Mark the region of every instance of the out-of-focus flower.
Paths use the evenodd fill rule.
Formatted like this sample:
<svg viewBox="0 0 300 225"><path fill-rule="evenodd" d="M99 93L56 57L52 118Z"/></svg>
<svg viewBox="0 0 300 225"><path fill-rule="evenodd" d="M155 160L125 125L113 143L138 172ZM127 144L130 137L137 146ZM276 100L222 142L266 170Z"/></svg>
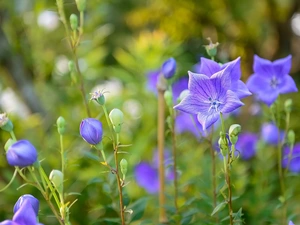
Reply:
<svg viewBox="0 0 300 225"><path fill-rule="evenodd" d="M278 132L278 128L275 124L271 123L265 123L262 125L261 132L261 136L263 141L268 144L273 145L277 145L279 141L278 133L280 136L280 140L281 142L284 136L284 131L279 131L279 134Z"/></svg>
<svg viewBox="0 0 300 225"><path fill-rule="evenodd" d="M14 206L13 211L15 213L20 209L25 202L26 201L28 200L30 203L37 217L39 209L39 200L37 199L33 196L29 194L24 194L26 195L22 195L17 201Z"/></svg>
<svg viewBox="0 0 300 225"><path fill-rule="evenodd" d="M193 134L196 138L200 138L204 136L206 136L203 130L202 126L197 119L197 117L198 116L189 114L182 112L181 112L176 116L175 121L175 128L176 133L180 134L185 132L189 132Z"/></svg>
<svg viewBox="0 0 300 225"><path fill-rule="evenodd" d="M240 61L240 57L234 60L229 62L222 65L212 60L202 57L200 59L200 66L198 67L198 71L195 73L207 75L209 77L218 72L227 68L227 70L230 74L231 84L232 85L228 88L233 91L240 99L248 96L251 95L251 94L245 84L240 80L241 76Z"/></svg>
<svg viewBox="0 0 300 225"><path fill-rule="evenodd" d="M102 124L99 120L92 118L87 118L83 120L82 121L80 125L80 134L83 139L88 143L92 145L96 145L100 143L102 140L103 131L102 128Z"/></svg>
<svg viewBox="0 0 300 225"><path fill-rule="evenodd" d="M142 187L149 193L153 194L158 192L159 188L158 161L158 155L157 151L153 154L153 159L152 163L147 162L143 161L136 165L134 169L134 172L136 179L137 184ZM174 176L170 160L170 155L168 151L164 151L165 164L165 173L167 181L170 181L174 179Z"/></svg>
<svg viewBox="0 0 300 225"><path fill-rule="evenodd" d="M166 60L163 64L161 68L161 72L167 80L168 79L169 79L173 77L176 71L176 62L174 58L169 58L171 59Z"/></svg>
<svg viewBox="0 0 300 225"><path fill-rule="evenodd" d="M297 92L298 90L294 81L290 75L288 74L291 68L292 56L290 55L284 58L272 62L268 60L258 57L256 54L254 57L254 63L253 67L254 73L249 78L247 82L247 86L251 92L256 94L260 100L269 106L274 103L277 98L279 94L284 94L292 92Z"/></svg>
<svg viewBox="0 0 300 225"><path fill-rule="evenodd" d="M219 119L220 113L229 113L238 108L244 105L240 100L238 96L231 90L231 67L226 67L225 69L218 72L209 77L209 76L202 74L196 74L189 71L189 85L188 83L189 92L185 98L177 105L173 108L191 114L197 114L197 118L204 130L208 128L213 124Z"/></svg>
<svg viewBox="0 0 300 225"><path fill-rule="evenodd" d="M241 158L245 160L248 160L255 156L257 147L256 145L257 145L258 138L256 134L247 132L248 133L242 133L238 136L238 140L236 144L236 148L239 153Z"/></svg>
<svg viewBox="0 0 300 225"><path fill-rule="evenodd" d="M37 159L37 152L35 148L29 141L25 140L19 140L13 144L9 147L6 153L6 157L9 165L14 166L25 167L33 164Z"/></svg>
<svg viewBox="0 0 300 225"><path fill-rule="evenodd" d="M296 225L291 221L290 220L288 225Z"/></svg>
<svg viewBox="0 0 300 225"><path fill-rule="evenodd" d="M54 30L58 27L59 23L59 18L56 12L47 10L41 12L38 17L38 21L37 21L39 26L49 31L53 31Z"/></svg>
<svg viewBox="0 0 300 225"><path fill-rule="evenodd" d="M283 156L282 165L285 169L287 166L289 170L295 173L300 173L300 143L297 143L292 150L288 147L285 147L283 151Z"/></svg>

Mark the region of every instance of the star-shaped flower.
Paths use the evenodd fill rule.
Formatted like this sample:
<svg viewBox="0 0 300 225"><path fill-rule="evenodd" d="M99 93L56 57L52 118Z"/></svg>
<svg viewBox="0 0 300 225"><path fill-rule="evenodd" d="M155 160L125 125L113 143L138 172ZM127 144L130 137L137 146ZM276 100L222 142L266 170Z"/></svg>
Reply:
<svg viewBox="0 0 300 225"><path fill-rule="evenodd" d="M229 62L222 65L212 60L205 58L201 57L200 60L200 67L198 64L195 68L197 73L204 74L210 77L214 74L226 68L229 71L231 80L231 85L230 90L231 90L237 94L237 95L240 99L251 95L251 94L245 84L240 80L241 76L240 61L240 57L234 60Z"/></svg>
<svg viewBox="0 0 300 225"><path fill-rule="evenodd" d="M193 73L189 71L189 81L188 86L189 92L185 98L177 105L173 108L191 114L197 114L197 119L201 124L204 130L210 127L214 123L218 120L220 113L228 113L238 108L243 105L238 96L231 89L231 67L228 66L224 69L210 76L210 77L206 75Z"/></svg>
<svg viewBox="0 0 300 225"><path fill-rule="evenodd" d="M291 92L297 92L298 90L294 81L290 75L288 74L291 68L291 62L292 56L290 55L284 58L276 60L274 62L258 57L256 54L254 57L254 63L253 67L254 73L249 78L247 82L247 86L251 92L257 94L258 98L263 102L269 106L274 103L277 98L279 94L283 94Z"/></svg>

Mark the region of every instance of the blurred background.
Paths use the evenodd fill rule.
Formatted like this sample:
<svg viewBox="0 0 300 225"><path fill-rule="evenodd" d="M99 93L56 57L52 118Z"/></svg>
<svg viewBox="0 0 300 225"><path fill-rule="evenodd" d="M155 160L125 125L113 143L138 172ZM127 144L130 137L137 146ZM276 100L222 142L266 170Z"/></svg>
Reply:
<svg viewBox="0 0 300 225"><path fill-rule="evenodd" d="M300 78L300 0L255 0L251 1L221 0L150 0L146 1L134 0L87 0L87 7L84 17L84 31L78 53L80 68L83 74L87 94L97 90L106 90L107 109L120 108L125 114L125 123L121 138L121 143L133 145L126 149L129 153L124 156L129 162L129 178L131 182L125 189L125 201L135 212L131 218L132 224L152 224L157 218L157 196L149 194L136 184L134 177L134 166L141 161L151 162L156 146L156 95L147 89L147 74L160 68L161 64L170 57L175 57L178 66L176 77L182 77L198 63L201 57L208 57L203 46L209 44L208 37L219 44L216 58L217 62L226 62L241 56L242 72L242 80L246 81L253 71L252 66L254 53L271 61L292 54L293 58L292 69L290 73L299 85ZM77 192L82 194L68 196L70 202L78 197L78 201L71 209L72 224L117 224L116 197L114 180L96 160L96 153L79 137L79 125L81 120L87 117L84 109L78 81L69 73L68 62L73 58L71 50L67 42L65 30L58 16L55 1L41 0L20 0L4 1L0 2L0 112L7 112L14 124L17 138L30 140L39 152L39 159L44 159L43 165L49 174L52 169L60 169L60 163L57 159L59 154L59 137L56 130L55 121L61 115L67 120L67 133L64 141L68 152L68 165L65 184L67 193ZM242 196L234 202L244 210L246 224L279 224L278 215L276 210L278 196L274 164L265 162L275 156L261 152L261 156L251 161L237 163L237 173L236 194ZM206 146L189 133L179 137L180 205L190 201L185 212L190 220L185 224L213 224L210 214L212 210L210 203L210 174L209 153ZM33 188L26 186L16 191L22 184L22 180L18 178L10 189L0 194L0 221L12 217L12 207L19 196L26 193L32 193L41 200L41 221L45 224L57 224L41 195ZM259 133L261 121L270 119L267 108L262 108L267 112L254 120L249 120L249 107L245 107L238 122L251 131ZM7 165L3 148L1 148L0 163L0 188L10 181L14 169ZM300 223L299 206L300 192L292 193L295 205L291 203L288 215ZM74 0L65 0L64 5L67 18L73 13L79 14ZM106 126L101 108L90 101L92 116L100 119ZM299 104L296 100L292 128L300 132L300 127L295 122L299 116ZM4 132L0 132L0 147L4 145L9 136ZM107 139L107 152L113 152ZM166 134L167 147L170 143L170 135ZM298 93L288 96L299 100ZM263 176L263 171L269 171L269 177ZM250 104L253 100L248 97L245 101ZM172 205L171 193L167 203ZM267 188L263 190L259 184L264 184ZM168 186L170 193L174 190ZM300 185L299 181L292 186ZM300 139L296 132L296 140Z"/></svg>

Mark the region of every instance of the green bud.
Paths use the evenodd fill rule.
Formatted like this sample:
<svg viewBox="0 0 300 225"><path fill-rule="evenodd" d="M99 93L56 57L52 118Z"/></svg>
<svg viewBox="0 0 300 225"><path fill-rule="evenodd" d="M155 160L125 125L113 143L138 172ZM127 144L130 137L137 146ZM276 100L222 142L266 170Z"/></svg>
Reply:
<svg viewBox="0 0 300 225"><path fill-rule="evenodd" d="M14 131L13 130L13 124L9 118L7 117L6 113L2 113L1 115L0 113L0 128L5 131L10 132Z"/></svg>
<svg viewBox="0 0 300 225"><path fill-rule="evenodd" d="M57 120L57 122L56 120L58 132L61 136L62 135L65 133L65 120L64 118L60 116Z"/></svg>
<svg viewBox="0 0 300 225"><path fill-rule="evenodd" d="M295 132L293 130L289 130L287 136L288 143L291 145L294 145L295 141Z"/></svg>
<svg viewBox="0 0 300 225"><path fill-rule="evenodd" d="M123 175L123 180L125 180L125 175L126 177L128 163L126 159L123 158L120 162L120 166L121 172Z"/></svg>
<svg viewBox="0 0 300 225"><path fill-rule="evenodd" d="M238 124L234 124L230 126L229 131L229 136L238 136L238 135L241 131L241 126Z"/></svg>
<svg viewBox="0 0 300 225"><path fill-rule="evenodd" d="M16 142L16 141L10 138L9 138L5 144L4 148L6 152L8 150L10 146Z"/></svg>
<svg viewBox="0 0 300 225"><path fill-rule="evenodd" d="M292 99L287 99L284 103L284 108L286 113L290 113L292 111L293 103Z"/></svg>
<svg viewBox="0 0 300 225"><path fill-rule="evenodd" d="M214 43L213 44L212 40L209 38L206 39L210 42L209 43L208 45L204 45L205 49L206 49L207 53L210 57L215 57L217 53L217 47L219 44L218 42Z"/></svg>
<svg viewBox="0 0 300 225"><path fill-rule="evenodd" d="M173 99L172 92L168 90L164 92L164 96L166 103L168 107L172 107L173 105Z"/></svg>
<svg viewBox="0 0 300 225"><path fill-rule="evenodd" d="M63 192L63 173L61 171L57 170L52 170L49 176L49 180L51 181L58 192L60 194L64 193Z"/></svg>
<svg viewBox="0 0 300 225"><path fill-rule="evenodd" d="M189 90L187 89L183 91L182 91L177 100L177 102L181 102L189 93Z"/></svg>
<svg viewBox="0 0 300 225"><path fill-rule="evenodd" d="M102 106L105 104L105 97L103 92L101 91L96 91L93 93L91 93L92 96L90 100L94 100L95 101Z"/></svg>
<svg viewBox="0 0 300 225"><path fill-rule="evenodd" d="M228 155L229 148L228 147L228 142L227 138L221 137L220 137L218 141L219 146L221 153L224 157Z"/></svg>
<svg viewBox="0 0 300 225"><path fill-rule="evenodd" d="M68 67L70 72L75 72L76 71L75 66L75 64L73 60L70 60L68 63Z"/></svg>
<svg viewBox="0 0 300 225"><path fill-rule="evenodd" d="M71 14L70 17L70 22L71 28L74 32L75 31L78 29L78 18L76 14Z"/></svg>
<svg viewBox="0 0 300 225"><path fill-rule="evenodd" d="M123 124L123 118L124 116L122 111L116 108L114 109L110 112L109 117L113 126L114 129L116 133L120 133L122 124Z"/></svg>
<svg viewBox="0 0 300 225"><path fill-rule="evenodd" d="M86 0L76 0L76 4L77 4L78 11L83 12L85 10L86 6Z"/></svg>

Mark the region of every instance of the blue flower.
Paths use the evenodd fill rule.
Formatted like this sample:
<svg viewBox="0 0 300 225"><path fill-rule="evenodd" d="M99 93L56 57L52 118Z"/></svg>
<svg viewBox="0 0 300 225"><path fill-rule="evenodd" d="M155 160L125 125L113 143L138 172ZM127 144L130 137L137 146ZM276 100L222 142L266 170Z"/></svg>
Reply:
<svg viewBox="0 0 300 225"><path fill-rule="evenodd" d="M258 57L256 54L254 57L254 63L253 67L254 73L249 78L247 82L247 86L251 92L256 94L260 100L269 106L274 103L277 98L279 94L283 94L293 92L297 92L298 90L294 81L290 75L288 74L291 68L292 57L290 55L284 58L272 62L268 60Z"/></svg>
<svg viewBox="0 0 300 225"><path fill-rule="evenodd" d="M228 66L224 69L214 74L210 77L206 75L189 72L189 81L188 86L189 92L185 98L177 105L173 108L191 114L197 114L197 118L204 130L208 128L218 120L220 113L229 113L238 108L244 105L240 100L238 96L231 90L231 72L232 68Z"/></svg>
<svg viewBox="0 0 300 225"><path fill-rule="evenodd" d="M296 173L300 173L300 143L297 143L292 150L288 147L285 147L283 151L283 157L282 164L283 168L289 167L287 168L292 172Z"/></svg>
<svg viewBox="0 0 300 225"><path fill-rule="evenodd" d="M161 66L161 71L165 78L168 79L172 78L174 76L176 69L176 62L174 58L171 58L169 59L163 63L162 68Z"/></svg>
<svg viewBox="0 0 300 225"><path fill-rule="evenodd" d="M278 128L275 124L271 123L264 123L261 128L261 136L263 141L268 144L273 145L277 145L280 140L281 142L283 139L284 135L284 131L279 130L280 139L279 141L278 133Z"/></svg>
<svg viewBox="0 0 300 225"><path fill-rule="evenodd" d="M291 221L290 220L288 225L296 225Z"/></svg>
<svg viewBox="0 0 300 225"><path fill-rule="evenodd" d="M236 148L239 153L241 158L245 160L248 160L252 158L256 153L258 138L256 134L248 132L244 132L246 133L242 133L238 136L238 140L236 144Z"/></svg>
<svg viewBox="0 0 300 225"><path fill-rule="evenodd" d="M37 152L35 148L29 141L25 140L19 140L13 144L9 147L6 153L6 157L9 165L14 166L25 167L33 164L37 159Z"/></svg>
<svg viewBox="0 0 300 225"><path fill-rule="evenodd" d="M210 77L214 74L226 68L230 74L231 83L231 87L229 89L236 93L236 94L240 99L251 95L251 94L245 84L240 80L241 76L240 61L240 57L234 60L229 62L222 65L212 60L205 58L201 57L200 60L200 66L195 67L196 71L196 73L200 74L204 74Z"/></svg>
<svg viewBox="0 0 300 225"><path fill-rule="evenodd" d="M39 200L37 199L33 196L29 194L24 194L26 195L22 195L15 204L13 210L14 213L16 213L22 206L27 200L29 201L37 217L39 209Z"/></svg>
<svg viewBox="0 0 300 225"><path fill-rule="evenodd" d="M96 145L102 141L103 130L102 129L102 124L99 120L92 118L87 118L83 120L82 121L80 125L80 134L83 139L88 143L92 145Z"/></svg>
<svg viewBox="0 0 300 225"><path fill-rule="evenodd" d="M147 82L146 86L147 90L148 90L153 93L157 95L157 84L158 78L160 74L160 70L155 70L157 71L152 71L148 72L147 77Z"/></svg>
<svg viewBox="0 0 300 225"><path fill-rule="evenodd" d="M193 134L196 138L200 138L207 135L203 132L203 128L202 126L197 119L197 117L198 116L189 114L182 112L178 114L175 119L175 129L176 133L180 134L185 132L189 132Z"/></svg>

